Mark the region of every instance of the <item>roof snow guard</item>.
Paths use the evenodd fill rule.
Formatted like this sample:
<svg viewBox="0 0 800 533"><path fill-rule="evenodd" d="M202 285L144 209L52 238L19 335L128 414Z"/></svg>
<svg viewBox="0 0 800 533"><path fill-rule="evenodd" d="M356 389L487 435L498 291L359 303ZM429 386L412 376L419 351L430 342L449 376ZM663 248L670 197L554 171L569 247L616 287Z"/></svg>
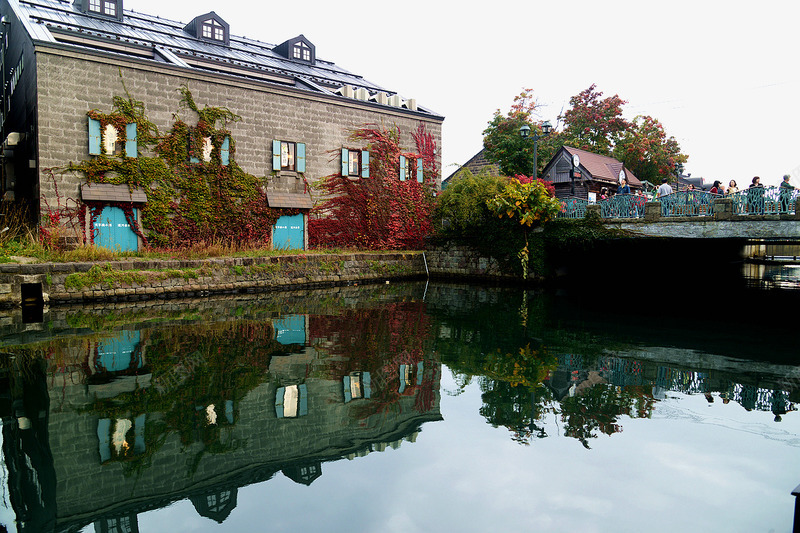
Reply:
<svg viewBox="0 0 800 533"><path fill-rule="evenodd" d="M372 105L392 107L437 118L444 118L431 110L417 106L414 101L401 98L397 93L367 80L319 57L314 44L302 34L275 45L230 34L229 24L213 11L197 17L187 24L129 10L123 11L123 0L25 0L8 3L24 26L31 39L38 45L58 44L105 55L112 54L116 57L123 57L196 71L211 72L259 83L278 84L313 93L361 100ZM352 88L355 97L341 94L344 87Z"/></svg>

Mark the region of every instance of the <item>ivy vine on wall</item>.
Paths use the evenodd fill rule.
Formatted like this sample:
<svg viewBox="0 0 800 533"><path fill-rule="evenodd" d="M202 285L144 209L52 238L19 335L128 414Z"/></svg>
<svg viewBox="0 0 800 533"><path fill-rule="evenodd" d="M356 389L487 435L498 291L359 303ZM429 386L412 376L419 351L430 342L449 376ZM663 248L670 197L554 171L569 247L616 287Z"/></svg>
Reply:
<svg viewBox="0 0 800 533"><path fill-rule="evenodd" d="M100 154L88 160L70 164L64 171L81 173L88 183L125 184L132 188L141 188L147 196L147 203L142 208L140 221L135 220L133 213L135 205L124 203L105 204L89 202L81 204L79 212L82 222L88 226L93 244L95 222L103 206L112 205L123 209L130 227L150 245L168 247L180 247L204 243L268 246L271 238L272 228L280 216L298 214L300 210L269 208L266 197L267 177L258 177L244 172L235 159L236 144L227 126L242 119L225 107L198 107L188 87L179 88L180 106L170 130L162 135L156 126L146 117L144 103L131 98L114 97L112 111L106 114L93 109L87 113L89 118L99 121L102 132L110 125L116 130L118 143L127 141L126 125L136 123L136 157L130 157L123 151L117 155L109 154L104 145ZM190 113L196 116L196 125L190 125L181 115ZM222 150L224 144L227 151L227 161L223 161Z"/></svg>
<svg viewBox="0 0 800 533"><path fill-rule="evenodd" d="M387 128L374 125L366 125L353 131L348 139L352 142L364 144L369 152L369 177L352 178L339 172L322 178L318 185L326 199L312 210L309 225L309 243L313 246L339 246L375 249L420 249L432 229L432 215L439 172L436 163L436 142L421 122L416 131L412 132L417 153L404 152L400 146L400 131L397 127ZM400 181L400 155L417 165L419 159L423 166L423 182L419 183L416 178Z"/></svg>

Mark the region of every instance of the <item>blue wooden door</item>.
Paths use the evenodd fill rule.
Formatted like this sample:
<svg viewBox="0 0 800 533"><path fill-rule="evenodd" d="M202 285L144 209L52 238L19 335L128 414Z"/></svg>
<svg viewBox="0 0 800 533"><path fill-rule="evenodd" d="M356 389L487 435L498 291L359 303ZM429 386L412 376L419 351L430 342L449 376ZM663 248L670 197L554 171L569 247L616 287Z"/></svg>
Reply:
<svg viewBox="0 0 800 533"><path fill-rule="evenodd" d="M119 372L127 370L131 370L142 367L142 361L133 361L133 353L140 341L140 331L135 331L123 330L115 337L104 339L98 343L97 348L96 368L100 371L111 372Z"/></svg>
<svg viewBox="0 0 800 533"><path fill-rule="evenodd" d="M272 323L275 331L276 339L279 343L286 345L293 344L306 344L306 328L304 315L290 315L280 319L273 319Z"/></svg>
<svg viewBox="0 0 800 533"><path fill-rule="evenodd" d="M304 221L303 214L299 214L292 216L283 216L279 218L274 227L273 232L273 249L304 249Z"/></svg>
<svg viewBox="0 0 800 533"><path fill-rule="evenodd" d="M118 251L134 251L138 250L138 238L126 219L124 210L118 207L113 207L109 206L104 208L94 224L95 230L95 245Z"/></svg>

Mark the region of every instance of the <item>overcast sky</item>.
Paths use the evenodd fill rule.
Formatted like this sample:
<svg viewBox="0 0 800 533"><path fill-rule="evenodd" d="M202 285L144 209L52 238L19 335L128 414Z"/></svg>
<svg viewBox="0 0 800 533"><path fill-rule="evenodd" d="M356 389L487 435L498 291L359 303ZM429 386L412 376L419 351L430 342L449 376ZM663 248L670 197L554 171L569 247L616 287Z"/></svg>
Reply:
<svg viewBox="0 0 800 533"><path fill-rule="evenodd" d="M782 174L791 174L793 183L800 187L800 70L797 57L800 50L796 0L727 3L714 0L679 0L658 4L639 0L575 1L526 1L496 0L471 4L426 0L349 3L314 0L277 1L211 0L124 0L125 8L184 22L213 10L230 24L231 33L275 44L302 33L315 45L318 57L335 63L444 116L442 152L444 178L482 148L482 132L497 108L505 113L522 87L532 88L541 107L541 117L554 123L572 96L594 84L606 97L616 94L628 102L623 109L627 119L641 114L656 117L689 157L686 171L706 179L736 179L740 186L759 174L765 184L778 185Z"/></svg>

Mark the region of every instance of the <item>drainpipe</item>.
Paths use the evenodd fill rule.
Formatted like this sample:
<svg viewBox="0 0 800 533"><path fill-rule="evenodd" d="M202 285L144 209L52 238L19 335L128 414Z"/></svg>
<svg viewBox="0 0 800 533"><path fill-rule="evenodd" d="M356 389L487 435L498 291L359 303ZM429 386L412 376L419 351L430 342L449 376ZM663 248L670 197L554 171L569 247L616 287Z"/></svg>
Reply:
<svg viewBox="0 0 800 533"><path fill-rule="evenodd" d="M795 508L793 526L793 533L800 533L800 485L798 485L791 494L795 497Z"/></svg>

